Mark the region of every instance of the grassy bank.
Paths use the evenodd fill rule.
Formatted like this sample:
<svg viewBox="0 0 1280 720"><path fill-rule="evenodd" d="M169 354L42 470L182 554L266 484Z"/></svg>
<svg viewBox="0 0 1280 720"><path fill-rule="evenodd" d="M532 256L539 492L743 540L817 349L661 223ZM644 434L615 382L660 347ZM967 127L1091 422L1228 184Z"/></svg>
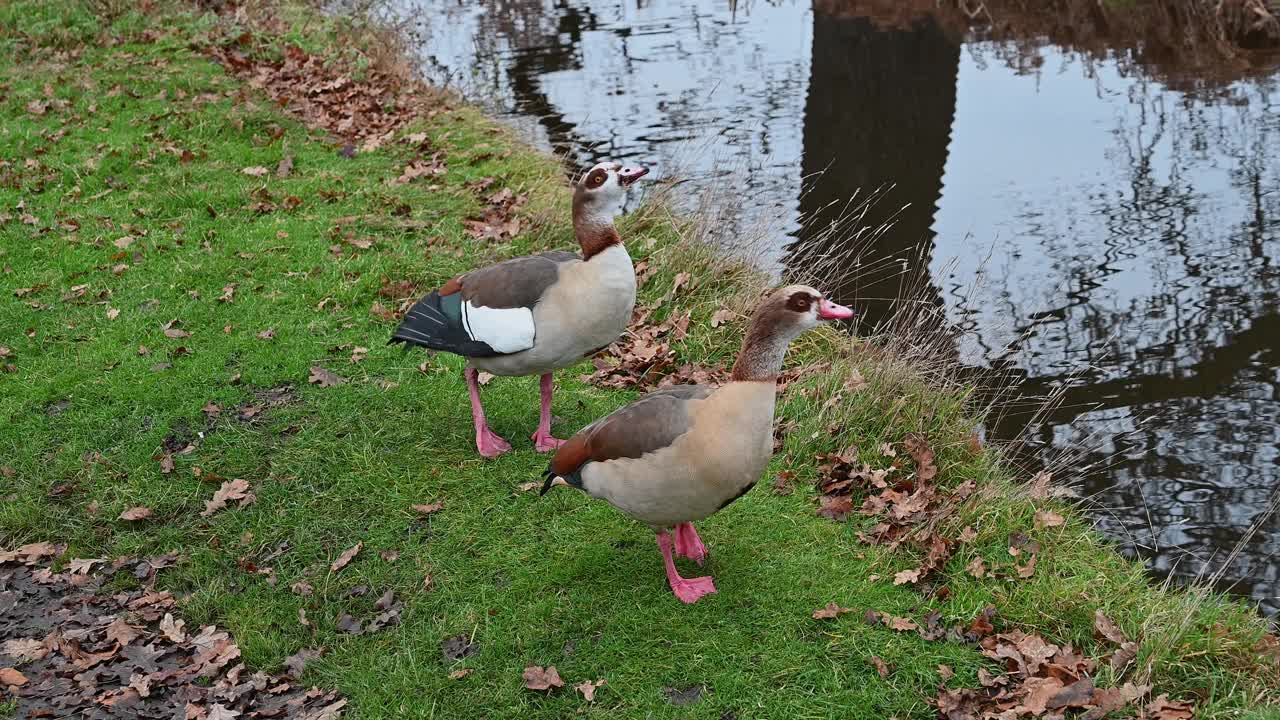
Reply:
<svg viewBox="0 0 1280 720"><path fill-rule="evenodd" d="M1101 659L1114 649L1094 633L1095 610L1103 610L1139 648L1130 668L1094 674L1100 687L1130 680L1197 703L1199 717L1261 717L1277 690L1277 660L1261 620L1221 598L1151 588L1138 565L1119 558L1069 508L1021 490L995 450L973 447L966 390L888 352L829 333L812 335L792 350L789 367L832 364L787 385L779 414L787 433L771 471L795 476L789 487L762 486L701 526L719 592L688 608L669 595L651 533L577 493L535 494L522 489L546 464L527 439L536 424L537 385L529 379L495 379L483 389L491 423L517 450L492 462L476 456L458 357L403 352L385 345L398 304L475 265L546 247L572 247L566 192L559 167L464 105L428 94L407 127L345 139L309 127L206 57L214 46L246 63L288 57L286 39L312 51L334 44L320 21L277 24L270 33L169 6L102 17L103 5L64 0L0 6L0 253L0 369L0 547L53 538L70 543L67 559L180 552L184 560L160 575L160 584L182 594L189 627L212 620L234 633L251 667L272 668L302 647L325 647L305 678L346 694L352 717L560 717L572 713L634 717L932 717L939 686L977 688L980 670L998 669L972 645L865 622L866 611L966 627L989 605L998 609L995 626L1036 632ZM717 311L746 309L761 280L696 245L697 230L652 204L627 218L620 229L635 257L650 269L640 292L659 322L690 311L689 336L669 341L679 362L718 366L735 352L741 316L712 329ZM842 523L817 515L811 484L823 474L814 456L856 446L864 462L908 475L906 436L926 436L936 454L939 488L976 487L917 528L953 539L950 557L923 582L894 584L895 575L921 564L911 537L898 548L859 542L878 520L852 512ZM581 382L586 363L559 376L555 430L561 438L636 395ZM520 230L511 241L476 240L466 219L482 216L502 189L517 197ZM568 687L551 694L523 690L522 670L554 664L568 684L605 678L592 706ZM367 619L388 588L406 602L399 626L353 635L342 615ZM246 480L255 500L202 515L217 490L229 479ZM1016 532L1041 545L1033 572L1022 578L1007 548ZM853 612L823 621L810 614L832 601ZM350 78L372 71L371 55L353 54ZM335 571L330 564L359 543L355 560ZM142 520L119 519L136 506L152 511ZM997 573L967 573L979 556ZM869 488L855 488L856 509Z"/></svg>

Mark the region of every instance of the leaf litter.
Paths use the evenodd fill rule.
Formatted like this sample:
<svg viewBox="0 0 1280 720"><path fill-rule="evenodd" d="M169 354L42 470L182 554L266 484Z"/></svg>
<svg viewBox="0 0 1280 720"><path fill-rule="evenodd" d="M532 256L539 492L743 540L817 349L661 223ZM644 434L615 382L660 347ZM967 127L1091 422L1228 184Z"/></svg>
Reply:
<svg viewBox="0 0 1280 720"><path fill-rule="evenodd" d="M133 558L96 562L84 573L56 572L44 562L58 553L57 546L38 544L0 553L0 593L11 601L0 604L0 624L10 638L0 645L0 686L9 686L17 717L46 718L75 716L149 718L271 718L284 720L322 717L338 718L347 701L333 692L294 684L295 675L252 671L242 662L239 648L229 634L212 625L189 629L173 614L176 602L171 593L144 586L128 591L104 587L113 574L131 566Z"/></svg>

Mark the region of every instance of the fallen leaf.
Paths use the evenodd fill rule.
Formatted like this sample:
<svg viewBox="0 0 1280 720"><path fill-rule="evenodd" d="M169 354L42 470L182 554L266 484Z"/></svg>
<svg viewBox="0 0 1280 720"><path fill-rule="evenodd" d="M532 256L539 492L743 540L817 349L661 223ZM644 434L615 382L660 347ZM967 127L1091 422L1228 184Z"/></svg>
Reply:
<svg viewBox="0 0 1280 720"><path fill-rule="evenodd" d="M41 659L47 655L49 651L41 640L31 638L10 639L0 645L0 652L11 657L19 664L31 662Z"/></svg>
<svg viewBox="0 0 1280 720"><path fill-rule="evenodd" d="M733 311L726 309L722 309L715 312L712 317L710 322L712 329L733 319L736 315Z"/></svg>
<svg viewBox="0 0 1280 720"><path fill-rule="evenodd" d="M949 665L944 664L940 664L936 667L940 677L944 682L951 679L955 674L953 670Z"/></svg>
<svg viewBox="0 0 1280 720"><path fill-rule="evenodd" d="M481 385L487 385L495 376L492 374L484 371L480 371L477 376L477 382Z"/></svg>
<svg viewBox="0 0 1280 720"><path fill-rule="evenodd" d="M288 657L283 661L284 675L295 680L301 677L307 663L322 656L324 651L323 647L319 648L305 648Z"/></svg>
<svg viewBox="0 0 1280 720"><path fill-rule="evenodd" d="M99 558L95 559L71 559L69 563L69 570L72 574L87 575L94 565L104 563L104 559Z"/></svg>
<svg viewBox="0 0 1280 720"><path fill-rule="evenodd" d="M242 169L241 172L246 175L254 177L262 177L268 174L269 172L268 168L261 166L250 166Z"/></svg>
<svg viewBox="0 0 1280 720"><path fill-rule="evenodd" d="M901 632L906 632L916 630L919 626L913 621L908 618L890 616L885 623L893 630Z"/></svg>
<svg viewBox="0 0 1280 720"><path fill-rule="evenodd" d="M311 584L304 580L301 580L294 583L291 587L291 591L301 596L309 596L313 594L313 588Z"/></svg>
<svg viewBox="0 0 1280 720"><path fill-rule="evenodd" d="M1114 671L1120 672L1123 669L1136 658L1138 651L1138 643L1132 641L1128 641L1123 643L1119 649L1110 657L1110 664Z"/></svg>
<svg viewBox="0 0 1280 720"><path fill-rule="evenodd" d="M0 686L15 686L20 687L24 685L28 682L27 678L20 672L12 668L0 668Z"/></svg>
<svg viewBox="0 0 1280 720"><path fill-rule="evenodd" d="M539 481L530 481L532 482L521 483L517 486L517 490L524 492L538 491L543 483Z"/></svg>
<svg viewBox="0 0 1280 720"><path fill-rule="evenodd" d="M317 366L310 369L309 383L316 384L320 387L324 388L337 386L347 382L346 378L337 375L326 369Z"/></svg>
<svg viewBox="0 0 1280 720"><path fill-rule="evenodd" d="M335 573L341 570L351 562L361 550L363 546L363 542L361 541L344 551L331 565L331 571Z"/></svg>
<svg viewBox="0 0 1280 720"><path fill-rule="evenodd" d="M294 157L290 154L286 154L280 161L276 170L276 176L279 178L284 178L289 176L293 170L294 162Z"/></svg>
<svg viewBox="0 0 1280 720"><path fill-rule="evenodd" d="M1062 526L1065 522L1065 518L1061 515L1055 512L1049 511L1036 511L1034 518L1034 524L1037 529L1049 528Z"/></svg>
<svg viewBox="0 0 1280 720"><path fill-rule="evenodd" d="M584 681L574 686L576 691L582 694L585 700L590 703L594 703L594 697L596 690L606 682L603 678L595 681Z"/></svg>
<svg viewBox="0 0 1280 720"><path fill-rule="evenodd" d="M986 568L984 558L981 556L975 556L973 560L966 566L966 570L973 578L983 578L986 574Z"/></svg>
<svg viewBox="0 0 1280 720"><path fill-rule="evenodd" d="M151 518L153 515L153 511L145 506L137 506L123 511L119 516L119 520L130 521L136 521Z"/></svg>
<svg viewBox="0 0 1280 720"><path fill-rule="evenodd" d="M894 586L899 585L918 582L921 575L919 568L902 571L895 574L893 582Z"/></svg>
<svg viewBox="0 0 1280 720"><path fill-rule="evenodd" d="M240 479L233 479L223 483L212 499L206 502L205 510L201 513L201 517L207 517L226 507L229 501L239 501L239 505L243 507L251 503L254 499L254 495L249 491L250 487L247 481Z"/></svg>
<svg viewBox="0 0 1280 720"><path fill-rule="evenodd" d="M187 635L184 629L185 621L181 620L175 620L171 614L166 613L159 625L159 628L170 641L176 644L183 643L186 639Z"/></svg>
<svg viewBox="0 0 1280 720"><path fill-rule="evenodd" d="M1100 609L1096 609L1094 615L1094 629L1101 636L1118 645L1122 645L1129 641L1122 630Z"/></svg>
<svg viewBox="0 0 1280 720"><path fill-rule="evenodd" d="M867 658L868 662L876 669L879 676L883 679L887 679L892 671L892 667L886 663L879 657L874 655Z"/></svg>
<svg viewBox="0 0 1280 720"><path fill-rule="evenodd" d="M547 690L565 686L553 664L545 668L538 666L529 666L523 671L524 687L534 691Z"/></svg>
<svg viewBox="0 0 1280 720"><path fill-rule="evenodd" d="M276 333L274 328L268 328L256 334L257 338L265 340L269 340L274 338ZM316 382L315 380L311 380L311 382Z"/></svg>
<svg viewBox="0 0 1280 720"><path fill-rule="evenodd" d="M423 504L416 504L411 506L411 509L415 512L422 515L429 515L439 511L443 508L443 502L433 502L435 503Z"/></svg>
<svg viewBox="0 0 1280 720"><path fill-rule="evenodd" d="M106 636L107 640L116 642L122 648L129 645L135 640L143 634L139 629L134 627L127 622L123 617L118 616L106 627Z"/></svg>
<svg viewBox="0 0 1280 720"><path fill-rule="evenodd" d="M448 674L449 679L456 680L462 679L473 672L473 668L465 668L453 671Z"/></svg>
<svg viewBox="0 0 1280 720"><path fill-rule="evenodd" d="M825 607L814 611L812 614L812 619L829 619L834 618L841 614L851 612L850 608L844 608L833 602L829 602Z"/></svg>
<svg viewBox="0 0 1280 720"><path fill-rule="evenodd" d="M107 309L106 316L108 320L114 320L120 315L120 310L116 308L112 307Z"/></svg>
<svg viewBox="0 0 1280 720"><path fill-rule="evenodd" d="M977 531L971 526L967 526L957 535L957 540L962 543L970 543L977 539Z"/></svg>

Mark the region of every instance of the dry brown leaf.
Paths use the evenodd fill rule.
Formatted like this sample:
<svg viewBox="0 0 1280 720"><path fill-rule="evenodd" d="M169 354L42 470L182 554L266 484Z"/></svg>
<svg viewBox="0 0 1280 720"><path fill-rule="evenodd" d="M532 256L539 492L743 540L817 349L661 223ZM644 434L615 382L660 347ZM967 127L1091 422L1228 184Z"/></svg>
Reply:
<svg viewBox="0 0 1280 720"><path fill-rule="evenodd" d="M532 481L530 482L522 483L517 486L517 490L524 492L538 491L543 483L539 481Z"/></svg>
<svg viewBox="0 0 1280 720"><path fill-rule="evenodd" d="M851 609L842 607L833 602L829 602L825 607L814 611L812 614L812 619L831 619L843 614L851 612Z"/></svg>
<svg viewBox="0 0 1280 720"><path fill-rule="evenodd" d="M12 668L0 668L0 686L15 686L20 687L24 685L28 682L27 678L20 672Z"/></svg>
<svg viewBox="0 0 1280 720"><path fill-rule="evenodd" d="M118 616L107 626L106 633L106 637L108 641L115 641L122 648L128 645L143 634L143 632L129 624L123 617Z"/></svg>
<svg viewBox="0 0 1280 720"><path fill-rule="evenodd" d="M30 638L20 638L5 641L0 647L0 652L11 657L19 664L31 662L41 659L47 655L49 651L41 640Z"/></svg>
<svg viewBox="0 0 1280 720"><path fill-rule="evenodd" d="M1136 658L1138 651L1138 643L1132 641L1128 641L1123 643L1119 649L1110 657L1110 664L1114 671L1120 672L1123 669Z"/></svg>
<svg viewBox="0 0 1280 720"><path fill-rule="evenodd" d="M231 501L239 501L239 506L243 507L252 503L255 497L250 491L249 483L242 479L233 479L223 483L210 500L206 502L206 509L200 513L202 517L208 517L218 511L227 507L227 503Z"/></svg>
<svg viewBox="0 0 1280 720"><path fill-rule="evenodd" d="M733 311L726 309L721 309L714 313L710 321L711 327L715 328L732 320L737 315Z"/></svg>
<svg viewBox="0 0 1280 720"><path fill-rule="evenodd" d="M426 504L415 504L410 507L415 512L422 515L429 515L439 511L443 508L443 501Z"/></svg>
<svg viewBox="0 0 1280 720"><path fill-rule="evenodd" d="M153 515L153 511L145 506L137 506L123 511L119 516L119 520L130 521L136 521L151 518Z"/></svg>
<svg viewBox="0 0 1280 720"><path fill-rule="evenodd" d="M921 574L921 570L918 568L899 572L895 574L893 582L894 586L911 583L913 584L919 581Z"/></svg>
<svg viewBox="0 0 1280 720"><path fill-rule="evenodd" d="M310 374L308 380L309 383L316 384L320 387L324 388L338 386L348 381L342 377L322 367L315 366L310 369Z"/></svg>
<svg viewBox="0 0 1280 720"><path fill-rule="evenodd" d="M176 644L185 642L187 636L184 627L186 621L180 620L175 620L171 613L166 613L159 625L159 628L170 641Z"/></svg>
<svg viewBox="0 0 1280 720"><path fill-rule="evenodd" d="M262 177L268 174L269 172L268 168L261 166L252 166L241 169L241 172L246 175L253 177Z"/></svg>
<svg viewBox="0 0 1280 720"><path fill-rule="evenodd" d="M87 575L95 564L100 564L106 561L101 558L95 558L93 559L71 559L69 563L69 570L72 574L83 575Z"/></svg>
<svg viewBox="0 0 1280 720"><path fill-rule="evenodd" d="M919 626L913 621L908 618L889 616L885 623L893 630L901 632L906 632L916 630Z"/></svg>
<svg viewBox="0 0 1280 720"><path fill-rule="evenodd" d="M975 556L973 560L967 565L965 569L972 577L982 579L986 574L986 568L984 558L980 556Z"/></svg>
<svg viewBox="0 0 1280 720"><path fill-rule="evenodd" d="M1094 629L1101 636L1118 645L1122 645L1128 641L1127 637L1121 629L1100 609L1096 609L1094 615Z"/></svg>
<svg viewBox="0 0 1280 720"><path fill-rule="evenodd" d="M576 691L582 694L585 700L589 703L593 703L596 690L606 682L603 678L595 681L584 681L574 686Z"/></svg>
<svg viewBox="0 0 1280 720"><path fill-rule="evenodd" d="M879 676L883 679L887 679L892 672L893 668L882 660L880 657L874 655L867 658L868 662L875 668Z"/></svg>
<svg viewBox="0 0 1280 720"><path fill-rule="evenodd" d="M473 668L464 668L462 669L456 670L449 673L448 677L453 680L460 680L473 672Z"/></svg>
<svg viewBox="0 0 1280 720"><path fill-rule="evenodd" d="M538 666L529 666L523 671L524 687L531 690L550 690L554 688L563 687L564 683L561 679L555 666L553 665L545 668Z"/></svg>
<svg viewBox="0 0 1280 720"><path fill-rule="evenodd" d="M356 556L361 550L363 546L363 542L361 541L346 550L331 564L331 571L336 573L348 565Z"/></svg>
<svg viewBox="0 0 1280 720"><path fill-rule="evenodd" d="M1049 528L1062 526L1065 522L1065 518L1061 515L1055 512L1049 511L1036 511L1034 519L1034 524L1037 529Z"/></svg>

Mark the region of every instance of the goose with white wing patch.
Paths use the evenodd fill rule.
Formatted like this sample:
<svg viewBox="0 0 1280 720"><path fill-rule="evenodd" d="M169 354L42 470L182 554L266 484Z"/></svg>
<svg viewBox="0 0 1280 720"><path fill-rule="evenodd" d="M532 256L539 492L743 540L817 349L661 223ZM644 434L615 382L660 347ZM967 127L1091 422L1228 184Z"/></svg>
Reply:
<svg viewBox="0 0 1280 720"><path fill-rule="evenodd" d="M672 556L673 542L668 529L674 529L674 551L701 564L707 552L692 524L717 512L753 488L772 455L776 382L789 342L822 321L849 318L853 311L828 300L810 286L792 285L773 292L755 311L729 380L724 386L682 385L650 393L582 429L558 450L544 475L543 495L556 484L570 485L606 502L655 530L672 592L683 602L690 603L715 590L711 577L683 578L677 573Z"/></svg>
<svg viewBox="0 0 1280 720"><path fill-rule="evenodd" d="M468 359L464 375L470 394L477 449L483 457L494 458L512 447L488 427L479 394L478 372L483 371L502 376L540 375L541 402L539 426L532 439L538 452L554 450L563 442L551 436L551 403L554 387L553 373L614 342L627 328L635 302L636 284L633 263L612 221L622 210L628 187L649 171L643 167L625 167L615 162L603 162L593 167L576 186L573 201L573 225L582 254L558 251L516 258L460 275L415 303L389 340L462 355Z"/></svg>

